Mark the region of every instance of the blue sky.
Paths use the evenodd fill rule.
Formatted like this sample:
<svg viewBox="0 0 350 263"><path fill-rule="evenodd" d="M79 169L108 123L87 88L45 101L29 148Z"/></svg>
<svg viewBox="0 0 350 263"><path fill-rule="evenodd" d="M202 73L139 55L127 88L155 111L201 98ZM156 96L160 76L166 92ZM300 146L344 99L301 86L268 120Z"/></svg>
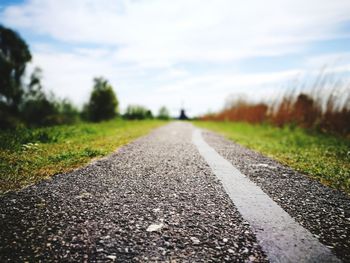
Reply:
<svg viewBox="0 0 350 263"><path fill-rule="evenodd" d="M93 77L104 76L112 83L119 98L122 110L129 104L139 104L147 106L156 112L160 106L167 105L175 116L183 103L191 115L199 114L220 109L227 98L244 94L252 100L257 100L271 98L282 92L287 83L295 79L317 74L324 65L328 65L328 70L347 76L350 72L350 0L283 0L248 0L244 1L224 0L68 0L1 0L0 5L0 23L17 30L29 44L34 58L28 69L29 73L35 66L39 66L44 70L44 87L61 97L67 97L80 106L88 99Z"/></svg>

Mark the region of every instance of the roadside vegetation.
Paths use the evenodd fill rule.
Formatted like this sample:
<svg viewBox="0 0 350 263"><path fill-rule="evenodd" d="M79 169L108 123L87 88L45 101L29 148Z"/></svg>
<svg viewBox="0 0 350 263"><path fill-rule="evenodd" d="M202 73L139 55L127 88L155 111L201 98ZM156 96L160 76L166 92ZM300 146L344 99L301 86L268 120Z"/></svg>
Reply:
<svg viewBox="0 0 350 263"><path fill-rule="evenodd" d="M158 120L129 121L112 119L114 120L97 123L81 123L73 125L68 125L40 128L22 128L14 130L0 130L0 193L21 188L28 185L32 184L56 174L70 171L87 163L93 159L104 156L112 152L121 146L128 143L136 138L148 133L153 129L162 125L167 122Z"/></svg>
<svg viewBox="0 0 350 263"><path fill-rule="evenodd" d="M232 96L221 111L205 115L198 119L207 122L196 122L197 125L219 132L238 143L258 151L279 161L330 186L350 193L350 86L349 79L340 75L335 75L334 71L324 68L319 75L312 75L301 81L297 81L286 87L280 87L285 92L278 96L268 98L259 102L253 102L243 96Z"/></svg>
<svg viewBox="0 0 350 263"><path fill-rule="evenodd" d="M345 137L350 137L350 85L349 80L338 77L323 71L313 80L313 83L309 84L310 80L300 81L301 85L288 88L281 87L281 90L285 90L285 93L260 102L251 102L243 96L232 96L227 102L223 110L219 112L205 115L200 118L202 120L244 122L255 124L268 123L276 127L293 126L299 127L323 133L339 135Z"/></svg>
<svg viewBox="0 0 350 263"><path fill-rule="evenodd" d="M15 31L0 25L0 193L21 188L56 174L70 171L87 163L94 158L105 156L119 147L165 123L164 119L169 119L168 111L161 108L162 115L154 118L152 112L143 106L129 106L124 114L120 112L118 99L115 90L108 80L103 77L94 77L89 99L80 110L68 99L59 99L42 85L43 71L36 66L27 79L25 78L26 66L32 59L32 55L27 44Z"/></svg>
<svg viewBox="0 0 350 263"><path fill-rule="evenodd" d="M92 88L89 99L80 110L67 98L62 99L55 96L55 94L45 89L42 84L42 80L44 73L39 67L35 67L28 80L24 78L26 71L27 64L32 60L32 55L27 44L21 36L11 29L0 25L0 129L8 130L29 127L43 127L72 124L78 123L82 121L91 122L99 122L108 120L118 117L129 120L162 119L170 119L169 112L165 107L161 107L159 116L154 117L152 111L141 105L129 105L125 113L121 113L119 107L119 102L114 88L108 80L103 77L97 77L93 78Z"/></svg>
<svg viewBox="0 0 350 263"><path fill-rule="evenodd" d="M252 124L245 122L231 122L195 121L195 125L220 133L231 140L279 161L284 164L290 166L298 171L334 188L350 193L350 140L343 137L326 134L318 132L313 132L294 126L285 126L282 128L276 127L270 124Z"/></svg>

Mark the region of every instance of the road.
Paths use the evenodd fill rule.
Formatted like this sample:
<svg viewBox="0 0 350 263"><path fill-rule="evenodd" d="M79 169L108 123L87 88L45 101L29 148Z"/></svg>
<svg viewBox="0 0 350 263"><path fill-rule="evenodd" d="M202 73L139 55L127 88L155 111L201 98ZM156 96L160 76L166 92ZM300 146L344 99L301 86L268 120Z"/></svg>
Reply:
<svg viewBox="0 0 350 263"><path fill-rule="evenodd" d="M200 132L189 123L175 122L156 130L149 135L121 148L113 154L68 174L59 175L15 193L9 193L0 198L0 262L114 262L296 262L350 262L350 199L348 195L328 188L270 159L231 142L216 134L205 131Z"/></svg>

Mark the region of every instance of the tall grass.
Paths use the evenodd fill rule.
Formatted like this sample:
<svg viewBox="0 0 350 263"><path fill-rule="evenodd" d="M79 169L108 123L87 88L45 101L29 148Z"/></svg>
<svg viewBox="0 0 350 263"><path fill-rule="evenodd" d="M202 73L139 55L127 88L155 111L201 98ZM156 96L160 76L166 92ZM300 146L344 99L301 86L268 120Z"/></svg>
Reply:
<svg viewBox="0 0 350 263"><path fill-rule="evenodd" d="M268 103L266 102L253 103L241 98L232 101L221 111L215 114L209 114L202 117L201 120L222 121L242 121L255 124L258 123L269 123L276 126L281 127L289 125L345 136L350 136L350 84L322 72L316 79L312 85L308 87L305 83L302 87L294 87L286 91L283 95Z"/></svg>

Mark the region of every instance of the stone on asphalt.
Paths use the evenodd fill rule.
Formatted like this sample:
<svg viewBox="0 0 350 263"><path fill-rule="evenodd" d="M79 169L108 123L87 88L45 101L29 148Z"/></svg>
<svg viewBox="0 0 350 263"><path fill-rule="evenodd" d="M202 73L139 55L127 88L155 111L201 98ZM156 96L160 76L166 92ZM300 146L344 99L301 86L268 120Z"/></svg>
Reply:
<svg viewBox="0 0 350 263"><path fill-rule="evenodd" d="M163 227L163 223L159 223L161 224L153 224L149 225L147 229L145 230L149 232L158 231Z"/></svg>

